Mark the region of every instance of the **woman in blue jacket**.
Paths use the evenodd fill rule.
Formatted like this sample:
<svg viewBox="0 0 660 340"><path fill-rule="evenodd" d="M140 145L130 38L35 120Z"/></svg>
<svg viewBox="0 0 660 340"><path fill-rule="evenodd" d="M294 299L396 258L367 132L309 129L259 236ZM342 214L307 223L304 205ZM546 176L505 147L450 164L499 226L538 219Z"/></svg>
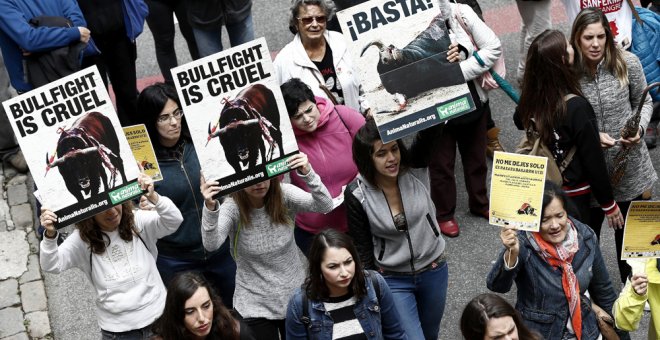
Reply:
<svg viewBox="0 0 660 340"><path fill-rule="evenodd" d="M211 252L205 250L202 244L201 227L202 208L204 199L199 189L200 173L200 166L175 89L170 84L158 83L144 89L138 99L138 111L144 118L157 157L163 180L155 183L157 190L171 199L182 212L184 220L177 232L159 240L157 244L158 250L157 266L166 287L177 272L188 271L200 271L213 284L226 306L231 309L235 282L236 265L229 252L229 243L225 242L219 249Z"/></svg>
<svg viewBox="0 0 660 340"><path fill-rule="evenodd" d="M565 208L567 200L566 194L554 183L546 181L543 199L541 227L539 232L519 232L510 228L502 228L500 235L504 248L497 258L487 278L487 285L490 290L500 293L508 293L515 281L517 288L517 298L516 307L528 327L542 335L544 339L562 339L595 340L601 337L595 313L591 310L593 302L609 313L617 296L614 290L601 253L596 236L588 226L569 216Z"/></svg>
<svg viewBox="0 0 660 340"><path fill-rule="evenodd" d="M408 339L399 322L399 316L390 290L383 277L373 271L364 271L360 262L358 253L349 236L334 229L326 229L315 236L312 242L309 255L309 274L301 288L297 289L288 305L286 321L286 339L291 340L299 339L318 340L339 339L337 332L341 334L341 338L378 339Z"/></svg>

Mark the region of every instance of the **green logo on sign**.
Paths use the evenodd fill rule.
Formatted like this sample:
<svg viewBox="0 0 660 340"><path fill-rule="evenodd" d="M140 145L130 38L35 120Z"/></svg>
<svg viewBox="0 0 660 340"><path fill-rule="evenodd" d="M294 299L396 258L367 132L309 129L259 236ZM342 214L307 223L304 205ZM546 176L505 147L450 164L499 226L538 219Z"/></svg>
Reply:
<svg viewBox="0 0 660 340"><path fill-rule="evenodd" d="M110 192L109 194L112 204L114 205L132 198L141 195L142 191L138 183L134 181L134 183L129 184L118 189Z"/></svg>
<svg viewBox="0 0 660 340"><path fill-rule="evenodd" d="M447 119L464 112L471 108L468 98L464 97L445 104L437 108L437 112L439 116L439 118L443 120Z"/></svg>
<svg viewBox="0 0 660 340"><path fill-rule="evenodd" d="M289 158L285 158L268 164L266 166L268 177L271 177L279 174L289 170L289 166L286 162Z"/></svg>

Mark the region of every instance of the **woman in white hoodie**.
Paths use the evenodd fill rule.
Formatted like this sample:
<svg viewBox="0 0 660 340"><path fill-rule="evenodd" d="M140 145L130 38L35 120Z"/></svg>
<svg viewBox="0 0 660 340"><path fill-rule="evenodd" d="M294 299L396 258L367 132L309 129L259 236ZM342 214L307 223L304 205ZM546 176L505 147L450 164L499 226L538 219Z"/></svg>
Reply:
<svg viewBox="0 0 660 340"><path fill-rule="evenodd" d="M57 243L58 233L53 223L58 219L54 212L46 208L42 208L41 223L45 228L44 237L40 245L40 261L42 269L47 272L56 273L75 267L79 269L89 278L97 293L96 312L103 339L114 339L121 334L121 339L147 340L152 336L150 326L161 314L165 305L166 291L157 269L155 260L157 255L156 243L158 239L174 232L183 220L181 213L171 200L156 193L153 188L153 180L142 172L137 179L143 190L147 190L146 197L155 207L152 211L140 210L133 212L133 204L129 201L106 210L78 223L73 233L58 247Z"/></svg>

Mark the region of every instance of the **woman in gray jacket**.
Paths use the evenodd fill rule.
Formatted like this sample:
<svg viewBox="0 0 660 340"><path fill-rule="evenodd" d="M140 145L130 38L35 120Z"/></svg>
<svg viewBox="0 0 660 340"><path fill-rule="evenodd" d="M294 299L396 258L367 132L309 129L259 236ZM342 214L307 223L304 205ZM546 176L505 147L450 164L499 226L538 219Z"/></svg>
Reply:
<svg viewBox="0 0 660 340"><path fill-rule="evenodd" d="M347 208L349 234L353 239L365 269L379 270L392 291L394 302L400 315L401 324L409 339L437 339L445 303L448 278L448 269L445 258L445 242L440 233L435 217L435 207L430 197L429 187L428 166L436 135L441 125L425 130L418 134L409 151L400 140L383 143L373 120L369 119L358 132L353 142L353 157L360 174L347 188L344 197Z"/></svg>
<svg viewBox="0 0 660 340"><path fill-rule="evenodd" d="M571 33L571 42L575 51L574 66L578 72L583 93L594 109L600 133L600 140L611 179L613 174L614 159L621 148L631 148L624 175L618 183L613 183L614 197L625 219L631 200L650 199L650 190L658 177L654 169L645 143L639 143L652 114L652 104L650 98L641 98L643 90L647 85L639 59L633 54L616 47L608 20L600 9L588 8L581 11L576 18ZM634 114L643 99L639 131L633 136L624 139L621 134L626 123ZM601 208L591 208L591 228L599 235L604 216ZM623 229L615 229L617 259L621 256ZM631 272L629 266L624 261L618 260L622 283Z"/></svg>

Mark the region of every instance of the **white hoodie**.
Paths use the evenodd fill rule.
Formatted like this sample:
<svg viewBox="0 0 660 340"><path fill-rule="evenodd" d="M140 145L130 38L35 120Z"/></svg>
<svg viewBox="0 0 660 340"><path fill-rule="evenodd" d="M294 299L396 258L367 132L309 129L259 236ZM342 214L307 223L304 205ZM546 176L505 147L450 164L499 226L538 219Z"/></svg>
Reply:
<svg viewBox="0 0 660 340"><path fill-rule="evenodd" d="M137 210L134 215L135 225L149 250L138 237L133 237L132 241L125 241L120 238L118 232L105 233L111 240L104 254L92 254L90 267L90 252L89 245L81 239L77 228L58 248L57 238L51 239L44 237L40 245L40 262L43 270L52 273L58 273L73 267L79 268L91 281L97 293L96 308L100 329L112 332L123 332L146 327L162 314L165 303L166 291L156 266L157 251L156 246L157 240L174 232L183 220L181 213L170 199L161 195L154 211Z"/></svg>

